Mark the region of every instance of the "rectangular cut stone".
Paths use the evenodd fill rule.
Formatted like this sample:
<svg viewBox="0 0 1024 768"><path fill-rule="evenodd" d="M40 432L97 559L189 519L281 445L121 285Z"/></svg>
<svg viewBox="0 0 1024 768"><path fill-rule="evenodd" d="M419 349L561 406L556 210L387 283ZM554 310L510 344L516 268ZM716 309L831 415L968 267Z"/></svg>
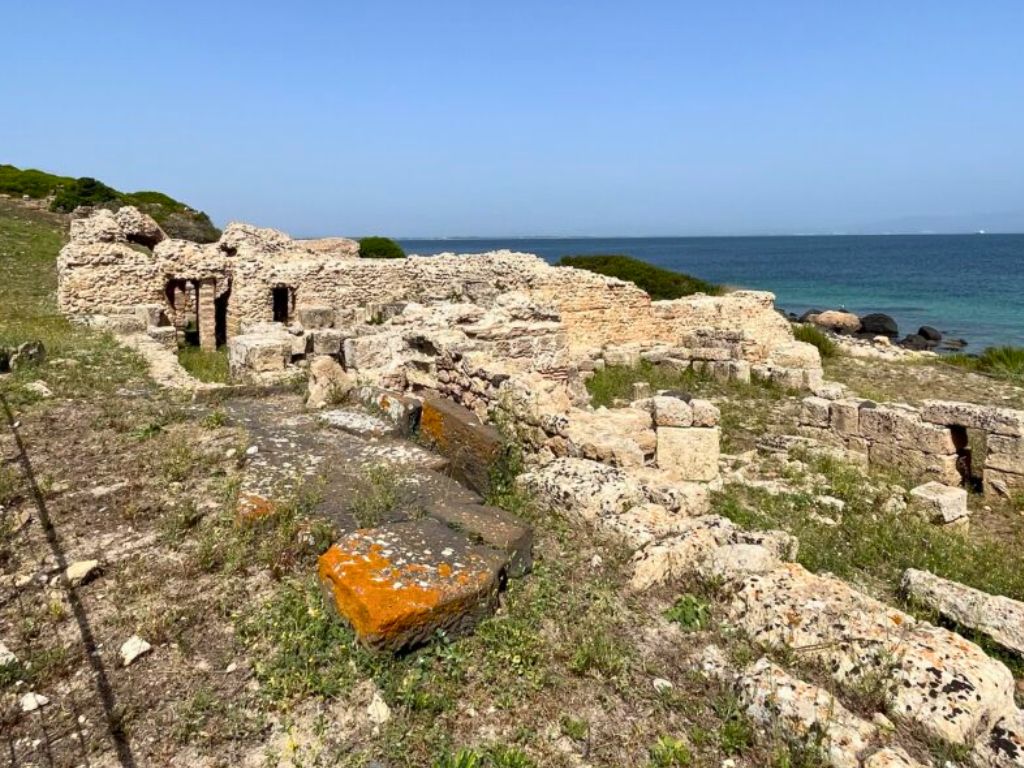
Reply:
<svg viewBox="0 0 1024 768"><path fill-rule="evenodd" d="M913 479L924 481L933 480L951 486L959 485L962 481L956 455L940 455L928 454L893 443L875 442L870 445L868 454L870 465L890 467L904 473Z"/></svg>
<svg viewBox="0 0 1024 768"><path fill-rule="evenodd" d="M474 544L436 520L425 519L356 531L331 547L319 560L319 575L326 600L353 629L361 642L373 648L397 651L427 642L439 631L454 635L469 631L483 618L490 614L495 606L503 557L494 551Z"/></svg>
<svg viewBox="0 0 1024 768"><path fill-rule="evenodd" d="M718 427L702 428L697 427L685 428L662 427L657 430L657 463L659 468L678 480L707 482L718 478L719 440L719 431Z"/></svg>
<svg viewBox="0 0 1024 768"><path fill-rule="evenodd" d="M1024 437L1024 411L976 404L950 401L926 400L923 405L922 416L928 422L949 426L960 426L977 429L985 432L1014 437Z"/></svg>
<svg viewBox="0 0 1024 768"><path fill-rule="evenodd" d="M419 426L422 408L422 402L415 398L395 393L378 387L366 386L355 389L355 398L368 407L376 410L393 422L401 435L408 436L416 432Z"/></svg>
<svg viewBox="0 0 1024 768"><path fill-rule="evenodd" d="M493 426L482 424L470 410L436 397L427 397L423 401L420 419L419 432L421 438L449 459L455 474L482 495L486 495L490 487L490 470L501 455L503 444L501 436Z"/></svg>
<svg viewBox="0 0 1024 768"><path fill-rule="evenodd" d="M801 409L800 422L802 425L821 428L827 428L830 424L830 402L820 397L811 396L803 399Z"/></svg>
<svg viewBox="0 0 1024 768"><path fill-rule="evenodd" d="M986 495L1001 497L1012 497L1024 491L1024 475L986 468L983 473L984 491Z"/></svg>
<svg viewBox="0 0 1024 768"><path fill-rule="evenodd" d="M506 560L507 575L512 578L519 578L532 570L533 530L513 515L498 508L480 504L469 504L445 501L432 503L427 510L428 515L465 534L473 541L502 552Z"/></svg>
<svg viewBox="0 0 1024 768"><path fill-rule="evenodd" d="M307 330L330 328L334 323L335 315L334 311L331 307L323 306L301 306L296 308L296 314L298 322Z"/></svg>
<svg viewBox="0 0 1024 768"><path fill-rule="evenodd" d="M860 413L860 436L875 442L893 442L930 454L951 454L957 452L951 431L947 428L922 421L918 411L886 406L879 406L875 408L863 408Z"/></svg>
<svg viewBox="0 0 1024 768"><path fill-rule="evenodd" d="M953 522L968 515L967 498L967 491L962 488L945 485L933 481L917 487L910 491L910 511L933 523L944 524Z"/></svg>
<svg viewBox="0 0 1024 768"><path fill-rule="evenodd" d="M915 602L935 610L944 617L953 621L957 624L983 633L1004 647L1024 657L1024 603L1001 596L995 596L959 583L941 578L926 571L908 569L903 575L902 588L905 594Z"/></svg>
<svg viewBox="0 0 1024 768"><path fill-rule="evenodd" d="M229 340L229 365L232 378L245 378L247 374L284 371L291 359L291 337L287 335L241 335Z"/></svg>
<svg viewBox="0 0 1024 768"><path fill-rule="evenodd" d="M341 354L344 340L344 335L343 331L335 329L322 329L313 331L309 334L312 338L312 350L315 355L331 355L336 356Z"/></svg>
<svg viewBox="0 0 1024 768"><path fill-rule="evenodd" d="M987 450L985 467L1016 474L1024 474L1024 439L998 435L989 435L987 441Z"/></svg>
<svg viewBox="0 0 1024 768"><path fill-rule="evenodd" d="M830 405L830 422L832 429L843 435L860 436L860 411L861 401L845 399L832 401Z"/></svg>

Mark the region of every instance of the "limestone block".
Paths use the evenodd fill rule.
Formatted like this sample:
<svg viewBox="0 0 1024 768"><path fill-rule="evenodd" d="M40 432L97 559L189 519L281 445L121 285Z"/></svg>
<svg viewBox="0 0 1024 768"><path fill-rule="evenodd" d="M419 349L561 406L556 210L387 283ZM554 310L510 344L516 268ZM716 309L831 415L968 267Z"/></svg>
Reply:
<svg viewBox="0 0 1024 768"><path fill-rule="evenodd" d="M996 766L1000 768L1021 768L1024 764L1024 712L1018 709L1013 709L1005 713L995 721L990 730L977 740L972 756L975 760L975 765L984 766Z"/></svg>
<svg viewBox="0 0 1024 768"><path fill-rule="evenodd" d="M830 423L830 402L820 397L811 396L803 399L801 409L800 424L820 428L827 428Z"/></svg>
<svg viewBox="0 0 1024 768"><path fill-rule="evenodd" d="M693 426L698 427L713 427L718 425L720 418L720 410L713 404L709 401L695 398L690 401L690 405L693 413Z"/></svg>
<svg viewBox="0 0 1024 768"><path fill-rule="evenodd" d="M335 315L333 308L326 306L297 306L296 311L297 320L306 330L316 330L330 328L334 325Z"/></svg>
<svg viewBox="0 0 1024 768"><path fill-rule="evenodd" d="M305 333L299 334L290 334L291 340L291 351L293 356L307 356L313 352L313 338L311 334Z"/></svg>
<svg viewBox="0 0 1024 768"><path fill-rule="evenodd" d="M812 345L804 342L794 341L789 341L777 345L771 350L768 360L769 366L780 368L821 369L821 361L819 351Z"/></svg>
<svg viewBox="0 0 1024 768"><path fill-rule="evenodd" d="M985 464L986 470L990 468L1004 472L1024 475L1024 438L1017 438L1000 435L989 435L987 441L987 452Z"/></svg>
<svg viewBox="0 0 1024 768"><path fill-rule="evenodd" d="M969 514L967 506L967 492L964 488L953 487L932 481L911 490L910 494L909 511L932 523L941 524L948 524L965 517Z"/></svg>
<svg viewBox="0 0 1024 768"><path fill-rule="evenodd" d="M885 747L873 753L863 761L863 768L927 768L929 767L915 760L904 750L898 747Z"/></svg>
<svg viewBox="0 0 1024 768"><path fill-rule="evenodd" d="M542 506L554 509L583 521L594 523L600 516L620 514L630 508L646 501L645 491L639 480L622 470L590 460L566 457L553 460L544 466L522 474L517 479L517 484Z"/></svg>
<svg viewBox="0 0 1024 768"><path fill-rule="evenodd" d="M981 430L990 433L1014 437L1024 437L1024 411L959 402L934 400L925 400L922 409L922 417L927 421L938 425L953 426L957 425Z"/></svg>
<svg viewBox="0 0 1024 768"><path fill-rule="evenodd" d="M640 361L640 349L639 345L625 345L621 346L608 346L603 351L603 359L607 365L634 367L638 365Z"/></svg>
<svg viewBox="0 0 1024 768"><path fill-rule="evenodd" d="M353 377L346 372L336 360L329 356L320 356L313 359L309 368L308 388L306 405L311 408L322 408L328 405L337 404L341 402L348 396L354 385Z"/></svg>
<svg viewBox="0 0 1024 768"><path fill-rule="evenodd" d="M983 473L985 495L1010 498L1024 491L1024 475L986 468Z"/></svg>
<svg viewBox="0 0 1024 768"><path fill-rule="evenodd" d="M863 408L860 414L860 435L868 440L893 442L931 454L954 454L957 448L950 429L921 421L920 413L914 409L881 405L874 408Z"/></svg>
<svg viewBox="0 0 1024 768"><path fill-rule="evenodd" d="M808 663L820 663L842 687L857 687L866 675L880 675L892 686L887 705L889 716L916 724L928 734L955 744L970 744L981 727L1013 708L1014 677L1004 665L986 655L980 648L952 632L922 622L855 591L850 585L832 576L811 574L797 564L784 564L769 573L751 575L737 588L727 618L756 642L770 647L799 649Z"/></svg>
<svg viewBox="0 0 1024 768"><path fill-rule="evenodd" d="M780 561L776 554L767 548L758 544L744 543L722 545L711 551L706 562L700 570L703 577L707 579L718 579L729 581L748 574L768 572L778 566Z"/></svg>
<svg viewBox="0 0 1024 768"><path fill-rule="evenodd" d="M850 712L826 690L799 680L765 657L743 670L736 682L741 706L752 720L768 728L780 727L795 740L821 739L821 747L827 757L829 765L839 768L860 768L859 758L870 746L878 730L876 726Z"/></svg>
<svg viewBox="0 0 1024 768"><path fill-rule="evenodd" d="M876 442L870 446L868 454L870 465L889 467L895 469L912 478L925 481L933 480L948 486L958 486L962 481L956 455L940 455L928 454L896 444Z"/></svg>
<svg viewBox="0 0 1024 768"><path fill-rule="evenodd" d="M832 429L842 435L851 436L860 436L860 413L862 405L865 401L847 399L833 400L829 406L830 424Z"/></svg>
<svg viewBox="0 0 1024 768"><path fill-rule="evenodd" d="M436 520L424 519L356 531L331 547L319 560L319 574L327 603L350 624L361 642L373 648L397 651L427 642L440 631L450 634L464 633L492 611L495 604L503 558L493 550L473 544Z"/></svg>
<svg viewBox="0 0 1024 768"><path fill-rule="evenodd" d="M751 383L752 371L751 364L744 360L738 360L730 362L730 380L741 383Z"/></svg>
<svg viewBox="0 0 1024 768"><path fill-rule="evenodd" d="M414 434L418 430L422 408L422 403L419 399L403 395L376 387L368 386L362 386L355 389L355 397L366 406L378 411L395 424L400 434L406 436Z"/></svg>
<svg viewBox="0 0 1024 768"><path fill-rule="evenodd" d="M691 481L711 481L718 477L718 467L720 434L718 427L702 428L694 427L686 428L662 427L657 430L657 463L659 468L680 480Z"/></svg>
<svg viewBox="0 0 1024 768"><path fill-rule="evenodd" d="M691 404L680 397L664 395L659 395L649 399L650 411L653 415L654 423L657 427L688 427L693 425L693 410Z"/></svg>
<svg viewBox="0 0 1024 768"><path fill-rule="evenodd" d="M177 350L177 330L172 326L151 326L147 328L147 335L159 343L164 347L171 350Z"/></svg>
<svg viewBox="0 0 1024 768"><path fill-rule="evenodd" d="M909 569L903 575L901 587L905 594L915 602L928 607L957 624L983 633L1005 648L1024 657L1024 603L1001 596L995 596L953 581L944 579L925 571Z"/></svg>
<svg viewBox="0 0 1024 768"><path fill-rule="evenodd" d="M344 332L340 330L327 328L311 331L308 335L312 337L312 352L317 355L340 355L342 351L342 345L344 341Z"/></svg>
<svg viewBox="0 0 1024 768"><path fill-rule="evenodd" d="M138 319L148 327L156 327L165 326L169 324L164 305L156 304L142 304L136 306L134 314Z"/></svg>
<svg viewBox="0 0 1024 768"><path fill-rule="evenodd" d="M243 380L251 374L269 373L284 371L291 360L291 337L287 335L241 335L229 340L229 368L233 379Z"/></svg>

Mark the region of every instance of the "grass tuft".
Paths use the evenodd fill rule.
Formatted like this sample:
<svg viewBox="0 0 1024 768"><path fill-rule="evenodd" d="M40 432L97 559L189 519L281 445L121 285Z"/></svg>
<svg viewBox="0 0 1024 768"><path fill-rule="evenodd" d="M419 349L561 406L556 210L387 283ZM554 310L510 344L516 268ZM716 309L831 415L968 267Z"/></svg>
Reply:
<svg viewBox="0 0 1024 768"><path fill-rule="evenodd" d="M965 369L987 374L1020 384L1024 384L1024 348L1011 346L988 347L978 356L959 353L938 358L940 362L948 363Z"/></svg>
<svg viewBox="0 0 1024 768"><path fill-rule="evenodd" d="M195 346L187 345L179 347L178 358L183 368L200 381L211 383L227 383L229 378L229 369L227 347L222 347L213 352L205 350Z"/></svg>
<svg viewBox="0 0 1024 768"><path fill-rule="evenodd" d="M838 353L838 348L834 341L824 332L820 329L810 324L801 324L794 327L794 337L799 341L811 344L817 348L822 358L830 358L835 357Z"/></svg>

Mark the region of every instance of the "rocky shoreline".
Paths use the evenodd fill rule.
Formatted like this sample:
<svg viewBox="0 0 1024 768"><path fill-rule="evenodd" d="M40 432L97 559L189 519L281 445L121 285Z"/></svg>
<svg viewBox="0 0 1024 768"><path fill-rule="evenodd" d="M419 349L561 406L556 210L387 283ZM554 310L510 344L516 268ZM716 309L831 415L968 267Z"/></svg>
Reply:
<svg viewBox="0 0 1024 768"><path fill-rule="evenodd" d="M827 310L811 309L800 315L792 312L784 312L785 317L794 324L811 324L838 336L861 340L875 345L896 347L915 352L959 352L968 346L968 342L961 338L948 337L935 327L928 325L921 326L916 332L907 334L900 338L900 330L896 321L890 315L883 313L872 313L860 316L842 309L831 309Z"/></svg>

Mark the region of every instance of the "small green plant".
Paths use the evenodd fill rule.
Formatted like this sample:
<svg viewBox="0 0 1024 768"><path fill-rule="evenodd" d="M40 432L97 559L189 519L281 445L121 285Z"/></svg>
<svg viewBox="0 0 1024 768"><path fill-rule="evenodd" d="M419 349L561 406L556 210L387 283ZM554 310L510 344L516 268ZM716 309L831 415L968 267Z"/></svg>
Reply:
<svg viewBox="0 0 1024 768"><path fill-rule="evenodd" d="M397 258L405 258L406 254L400 245L390 238L378 236L363 237L359 241L359 257L364 258L384 259Z"/></svg>
<svg viewBox="0 0 1024 768"><path fill-rule="evenodd" d="M579 676L595 672L606 678L615 678L625 671L628 661L626 652L621 643L602 627L588 629L580 640L569 664L570 669Z"/></svg>
<svg viewBox="0 0 1024 768"><path fill-rule="evenodd" d="M560 727L562 734L576 741L584 741L589 734L590 728L589 724L586 720L574 718L568 715L564 715L560 721Z"/></svg>
<svg viewBox="0 0 1024 768"><path fill-rule="evenodd" d="M838 348L834 341L824 332L819 328L811 324L799 324L794 329L794 337L799 341L811 344L817 348L822 358L830 358L835 357L838 353Z"/></svg>
<svg viewBox="0 0 1024 768"><path fill-rule="evenodd" d="M650 759L649 766L653 768L681 768L692 765L692 753L683 741L669 736L661 736L649 750Z"/></svg>
<svg viewBox="0 0 1024 768"><path fill-rule="evenodd" d="M204 428L212 430L217 429L223 426L227 423L227 415L225 411L219 408L211 412L206 416L203 419L201 423Z"/></svg>
<svg viewBox="0 0 1024 768"><path fill-rule="evenodd" d="M686 274L658 267L625 255L579 255L563 257L559 262L559 266L581 269L632 282L647 293L655 300L667 300L679 298L697 293L716 295L723 293L722 287Z"/></svg>
<svg viewBox="0 0 1024 768"><path fill-rule="evenodd" d="M536 763L520 749L503 745L496 745L487 750L485 764L491 768L536 768Z"/></svg>
<svg viewBox="0 0 1024 768"><path fill-rule="evenodd" d="M393 468L385 464L378 464L368 468L364 480L355 492L351 503L350 510L358 526L362 528L370 528L378 525L398 507L400 485Z"/></svg>
<svg viewBox="0 0 1024 768"><path fill-rule="evenodd" d="M484 762L483 757L475 751L466 749L461 749L453 754L444 755L433 763L433 768L484 768Z"/></svg>
<svg viewBox="0 0 1024 768"><path fill-rule="evenodd" d="M686 594L678 597L673 606L664 612L665 618L680 625L686 631L697 631L707 628L710 623L710 607L708 602L692 594Z"/></svg>

